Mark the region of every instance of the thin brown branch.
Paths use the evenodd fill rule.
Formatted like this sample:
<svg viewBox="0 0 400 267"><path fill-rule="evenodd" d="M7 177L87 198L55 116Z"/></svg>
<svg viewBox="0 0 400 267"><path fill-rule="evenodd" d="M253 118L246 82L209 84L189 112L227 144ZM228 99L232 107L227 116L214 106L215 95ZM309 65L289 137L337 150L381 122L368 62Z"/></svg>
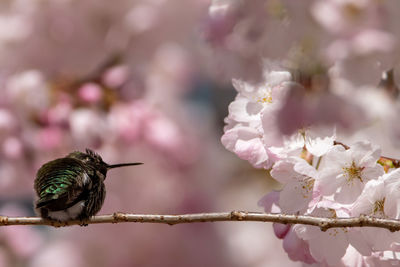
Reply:
<svg viewBox="0 0 400 267"><path fill-rule="evenodd" d="M378 161L383 163L385 164L389 164L395 168L399 168L400 166L400 160L393 158L382 156L381 156L380 160Z"/></svg>
<svg viewBox="0 0 400 267"><path fill-rule="evenodd" d="M269 222L288 224L300 224L317 226L324 231L330 228L345 227L374 227L385 228L391 231L396 231L400 230L400 221L391 219L382 219L365 216L354 218L328 218L294 215L276 214L242 211L234 211L230 212L206 213L175 215L132 214L117 212L110 215L101 215L92 217L91 219L83 222L76 220L75 221L61 222L47 220L37 217L14 217L0 216L0 226L15 225L46 225L58 227L87 224L114 223L130 222L149 223L157 223L173 225L184 223L207 222L232 221L246 221Z"/></svg>
<svg viewBox="0 0 400 267"><path fill-rule="evenodd" d="M344 144L344 143L338 141L334 141L334 145L340 145L346 149L347 151L350 147L349 146Z"/></svg>
<svg viewBox="0 0 400 267"><path fill-rule="evenodd" d="M400 160L394 158L383 156L382 155L378 161L380 163L385 167L385 166L395 168L400 168ZM340 145L346 149L346 150L350 149L350 147L342 142L334 141L334 145Z"/></svg>

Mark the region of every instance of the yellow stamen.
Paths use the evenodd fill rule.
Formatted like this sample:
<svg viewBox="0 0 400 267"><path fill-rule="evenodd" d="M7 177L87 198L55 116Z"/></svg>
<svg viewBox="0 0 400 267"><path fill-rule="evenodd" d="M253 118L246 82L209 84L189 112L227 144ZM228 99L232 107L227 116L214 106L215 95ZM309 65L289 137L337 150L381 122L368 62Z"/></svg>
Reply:
<svg viewBox="0 0 400 267"><path fill-rule="evenodd" d="M383 200L379 200L374 203L373 214L374 215L379 215L381 217L385 216L384 215L384 206L385 198L381 199Z"/></svg>
<svg viewBox="0 0 400 267"><path fill-rule="evenodd" d="M269 96L265 96L257 100L257 102L262 103L272 103L272 98L269 94Z"/></svg>
<svg viewBox="0 0 400 267"><path fill-rule="evenodd" d="M312 193L315 181L316 180L310 177L308 177L304 179L302 183L302 192L303 198L309 198L311 193Z"/></svg>
<svg viewBox="0 0 400 267"><path fill-rule="evenodd" d="M351 167L343 167L344 174L347 178L348 183L349 182L351 182L355 179L359 179L362 183L363 181L363 180L361 176L362 171L364 168L357 167L354 161L351 162L353 163L349 166Z"/></svg>

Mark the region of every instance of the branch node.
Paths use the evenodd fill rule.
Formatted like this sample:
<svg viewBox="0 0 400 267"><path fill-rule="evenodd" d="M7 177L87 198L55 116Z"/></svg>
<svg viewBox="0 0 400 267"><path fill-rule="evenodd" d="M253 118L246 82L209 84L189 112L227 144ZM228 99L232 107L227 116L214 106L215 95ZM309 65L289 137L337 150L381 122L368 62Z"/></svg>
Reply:
<svg viewBox="0 0 400 267"><path fill-rule="evenodd" d="M121 212L117 212L113 213L113 222L111 223L126 222L128 221L126 214L125 214Z"/></svg>
<svg viewBox="0 0 400 267"><path fill-rule="evenodd" d="M323 222L320 222L319 226L321 231L325 232L330 228L330 224L326 221L321 221Z"/></svg>
<svg viewBox="0 0 400 267"><path fill-rule="evenodd" d="M6 216L0 216L0 223L3 225L8 225L8 217Z"/></svg>
<svg viewBox="0 0 400 267"><path fill-rule="evenodd" d="M243 217L243 213L239 211L232 211L230 215L230 216L233 220L242 221L244 216Z"/></svg>
<svg viewBox="0 0 400 267"><path fill-rule="evenodd" d="M360 228L361 227L365 225L368 220L368 217L366 215L362 214L361 214L358 219L359 223Z"/></svg>

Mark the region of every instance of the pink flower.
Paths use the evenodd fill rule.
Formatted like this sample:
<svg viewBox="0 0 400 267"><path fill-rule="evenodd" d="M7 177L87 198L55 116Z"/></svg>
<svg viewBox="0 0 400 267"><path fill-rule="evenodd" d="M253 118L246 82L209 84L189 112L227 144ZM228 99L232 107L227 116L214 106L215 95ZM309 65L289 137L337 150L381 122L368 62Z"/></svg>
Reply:
<svg viewBox="0 0 400 267"><path fill-rule="evenodd" d="M17 120L14 114L12 114L10 110L5 109L1 108L0 111L0 130L3 132L9 132L15 129L17 125Z"/></svg>
<svg viewBox="0 0 400 267"><path fill-rule="evenodd" d="M14 102L19 104L18 108L23 109L23 110L28 109L27 113L32 110L36 111L38 110L42 110L48 106L50 101L49 90L50 90L46 83L45 77L40 71L34 70L30 70L20 73L16 74L7 80L6 88L7 96Z"/></svg>
<svg viewBox="0 0 400 267"><path fill-rule="evenodd" d="M385 251L383 252L376 252L372 255L369 257L365 257L365 260L368 265L369 266L390 267L394 266L399 264L400 259L400 254L399 252L389 251Z"/></svg>
<svg viewBox="0 0 400 267"><path fill-rule="evenodd" d="M386 205L384 207L384 213L391 218L398 219L400 219L400 204L398 201L399 197L398 194L400 191L400 169L396 169L392 171L385 174L381 177L381 180L384 181L384 187L385 201Z"/></svg>
<svg viewBox="0 0 400 267"><path fill-rule="evenodd" d="M90 143L98 141L107 135L107 128L106 119L104 115L94 110L85 108L79 108L81 109L76 109L70 114L69 121L70 129L72 136L76 140L80 142Z"/></svg>
<svg viewBox="0 0 400 267"><path fill-rule="evenodd" d="M316 92L311 89L307 89L297 83L287 83L287 96L282 105L276 117L276 119L280 132L285 135L290 135L301 129L309 127L329 127L336 126L348 131L355 129L360 125L359 121L363 118L363 113L360 107L354 104L354 102L338 94L335 94L329 91L329 87L319 88L320 90L314 88ZM342 108L337 109L338 105Z"/></svg>
<svg viewBox="0 0 400 267"><path fill-rule="evenodd" d="M23 154L23 145L20 139L19 139L15 137L9 137L4 141L3 146L3 153L8 157L12 159L16 159L20 158Z"/></svg>
<svg viewBox="0 0 400 267"><path fill-rule="evenodd" d="M390 1L384 2L380 2L368 0L326 0L320 0L314 2L311 8L311 13L319 24L321 24L326 32L325 38L329 40L327 48L323 50L323 54L326 60L334 64L339 63L343 69L342 75L355 83L367 83L375 86L379 80L379 77L382 72L393 67L397 63L392 55L398 53L396 44L398 40L396 36L395 26L389 24L393 23L390 16L397 16L393 14L389 15L392 9Z"/></svg>
<svg viewBox="0 0 400 267"><path fill-rule="evenodd" d="M113 67L107 70L103 75L102 80L105 85L111 88L118 88L125 84L127 82L128 78L129 71L127 66L123 65L118 65L120 66Z"/></svg>
<svg viewBox="0 0 400 267"><path fill-rule="evenodd" d="M316 157L320 157L326 154L333 146L334 142L336 139L336 131L334 128L331 135L326 136L326 131L315 130L309 129L299 131L297 134L294 134L289 137L285 137L283 143L283 147L271 147L270 150L280 158L284 159L291 156L299 157L305 148L307 152Z"/></svg>
<svg viewBox="0 0 400 267"><path fill-rule="evenodd" d="M291 225L286 224L274 223L273 224L273 229L275 234L277 238L282 239L284 239L287 235L289 232L291 228Z"/></svg>
<svg viewBox="0 0 400 267"><path fill-rule="evenodd" d="M73 109L72 105L69 100L70 99L65 99L60 101L45 112L44 116L44 120L46 120L46 123L53 125L65 125L68 123L69 117Z"/></svg>
<svg viewBox="0 0 400 267"><path fill-rule="evenodd" d="M322 232L318 227L303 225L294 225L294 230L298 236L309 244L310 251L312 258L319 262L326 262L329 266L334 266L338 265L345 254L349 243L346 229L338 228L333 228L329 229L325 232ZM346 217L346 211L325 208L322 203L317 205L309 215L319 217L335 218L336 216L341 217Z"/></svg>
<svg viewBox="0 0 400 267"><path fill-rule="evenodd" d="M332 33L345 36L356 32L364 27L378 26L377 15L379 3L368 0L320 0L315 2L311 8L311 12L315 19L328 31Z"/></svg>
<svg viewBox="0 0 400 267"><path fill-rule="evenodd" d="M299 237L295 230L294 230L292 226L283 240L283 247L284 249L287 253L289 258L294 261L299 261L303 262L307 264L312 264L317 262L314 258L310 252L310 248L308 242L307 242L300 238Z"/></svg>
<svg viewBox="0 0 400 267"><path fill-rule="evenodd" d="M258 202L258 206L260 206L264 208L265 212L274 213L279 213L282 211L281 210L278 203L279 202L279 198L280 192L276 191L272 191L261 198Z"/></svg>
<svg viewBox="0 0 400 267"><path fill-rule="evenodd" d="M317 197L314 192L314 183L318 173L316 169L303 159L296 157L289 157L289 158L279 161L274 165L270 175L278 181L284 184L282 191L280 192L279 205L283 212L293 214L297 212L303 213L308 209L308 205L313 199Z"/></svg>
<svg viewBox="0 0 400 267"><path fill-rule="evenodd" d="M271 160L265 147L257 131L250 127L238 126L232 129L227 130L221 139L222 144L230 151L231 151L238 155L239 158L246 160L256 168L270 168L272 164Z"/></svg>
<svg viewBox="0 0 400 267"><path fill-rule="evenodd" d="M171 151L178 148L182 146L183 137L181 132L175 123L170 120L166 117L161 114L154 113L146 119L145 124L145 128L143 131L144 138L149 144L154 146L162 150Z"/></svg>
<svg viewBox="0 0 400 267"><path fill-rule="evenodd" d="M319 171L319 175L316 181L316 185L321 194L327 196L333 194L336 201L340 203L349 204L354 202L361 193L366 183L370 180L376 179L384 173L382 166L377 163L381 153L379 148L367 142L358 142L350 146L348 150L339 145L334 146L324 157Z"/></svg>
<svg viewBox="0 0 400 267"><path fill-rule="evenodd" d="M214 45L225 45L226 39L232 31L236 21L236 17L234 9L235 3L232 6L233 0L229 3L221 1L214 1L214 3L210 6L209 11L209 16L203 28L203 38L207 41Z"/></svg>
<svg viewBox="0 0 400 267"><path fill-rule="evenodd" d="M362 255L351 245L349 245L346 251L346 253L343 257L339 266L343 266L343 267L347 266L358 267L370 266L374 266L375 265L369 265L368 262L367 257L366 257ZM380 266L381 265L377 265L375 266Z"/></svg>
<svg viewBox="0 0 400 267"><path fill-rule="evenodd" d="M308 243L299 238L293 229L294 228L290 225L275 223L274 222L273 227L275 235L280 239L283 239L283 246L284 250L288 253L289 258L294 261L300 261L311 264L316 262L310 254ZM278 213L282 212L278 204L280 192L272 191L259 200L258 205L263 207L266 212Z"/></svg>
<svg viewBox="0 0 400 267"><path fill-rule="evenodd" d="M60 128L51 126L49 127L41 128L38 132L38 144L37 144L40 149L48 150L52 150L53 149L61 146L63 141L63 132Z"/></svg>
<svg viewBox="0 0 400 267"><path fill-rule="evenodd" d="M367 183L362 193L351 208L351 215L357 217L363 214L364 215L380 218L387 218L398 219L399 208L398 200L399 198L398 183L399 174L400 168L384 175L377 180L372 180ZM398 232L393 233L386 229L370 227L365 227L358 229L363 239L353 244L358 249L360 242L363 247L367 246L369 250L363 254L369 255L371 252L378 251L392 250L393 249L392 245L400 242L400 233ZM360 252L365 251L364 247Z"/></svg>
<svg viewBox="0 0 400 267"><path fill-rule="evenodd" d="M280 192L276 191L272 191L263 197L258 201L258 206L260 206L264 208L265 212L272 213L281 213L281 209L279 205ZM290 225L283 224L277 223L273 223L273 227L275 235L280 239L284 239L291 227Z"/></svg>
<svg viewBox="0 0 400 267"><path fill-rule="evenodd" d="M102 99L102 89L98 84L94 83L85 83L79 88L78 93L79 98L85 102L91 103L95 103Z"/></svg>
<svg viewBox="0 0 400 267"><path fill-rule="evenodd" d="M110 112L109 112L107 120L110 126L113 131L115 136L120 137L127 142L134 142L140 139L142 134L142 130L146 119L149 116L150 108L145 102L141 101L133 101L132 103L126 104L119 103L119 104L113 106Z"/></svg>
<svg viewBox="0 0 400 267"><path fill-rule="evenodd" d="M247 160L257 168L270 168L278 158L270 149L273 146L281 145L284 140L277 129L275 114L280 106L285 94L285 91L282 86L291 79L290 73L283 71L266 71L264 75L266 80L263 84L253 85L240 80L233 80L233 84L238 92L236 99L229 106L229 114L225 121L229 123L225 128L225 134L221 137L222 142L227 149L237 154L241 158Z"/></svg>

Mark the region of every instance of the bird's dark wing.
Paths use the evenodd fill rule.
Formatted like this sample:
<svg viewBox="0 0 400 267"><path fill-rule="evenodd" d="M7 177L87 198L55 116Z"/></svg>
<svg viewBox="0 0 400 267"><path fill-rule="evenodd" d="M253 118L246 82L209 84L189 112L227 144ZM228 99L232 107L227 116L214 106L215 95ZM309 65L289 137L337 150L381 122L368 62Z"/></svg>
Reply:
<svg viewBox="0 0 400 267"><path fill-rule="evenodd" d="M36 191L39 198L36 204L36 208L44 207L52 211L62 210L72 206L83 199L91 180L87 174L86 168L79 160L71 158L61 158L47 163L38 170L34 185Z"/></svg>

